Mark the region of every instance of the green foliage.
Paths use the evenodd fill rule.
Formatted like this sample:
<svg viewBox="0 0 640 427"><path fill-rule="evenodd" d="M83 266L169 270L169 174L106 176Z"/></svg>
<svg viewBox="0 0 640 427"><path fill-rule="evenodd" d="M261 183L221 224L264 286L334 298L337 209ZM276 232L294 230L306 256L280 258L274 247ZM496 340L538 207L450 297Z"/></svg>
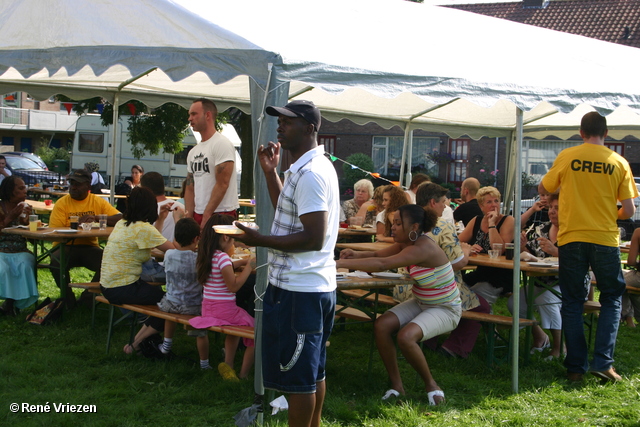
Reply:
<svg viewBox="0 0 640 427"><path fill-rule="evenodd" d="M61 320L49 326L33 326L24 321L26 309L18 318L0 316L0 334L2 338L2 362L0 366L0 401L5 405L1 425L14 426L148 426L152 425L199 426L233 426L233 415L252 404L254 396L253 378L233 384L222 381L215 367L222 359L223 337L210 333L210 361L215 370L199 370L196 343L181 327L175 330L173 352L178 356L166 362L123 354L122 347L129 339L129 325L126 321L115 326L110 354L105 354L108 311L100 304L96 311L96 326L91 328L91 309L82 305L65 312ZM519 394L512 393L510 364L505 363L488 368L485 361L486 349L485 331L481 329L473 353L466 359L451 359L427 349L423 350L434 378L446 394L447 403L439 407L428 407L424 386L409 363L399 354L398 366L403 379L406 395L389 403L379 400L390 385L378 352L373 353L372 370L368 372L371 323L355 324L347 322L346 327L334 327L327 353L327 390L322 421L328 427L355 427L426 426L430 427L513 426L637 426L640 418L640 360L637 356L638 330L620 326L616 345L615 368L625 378L621 383L604 385L588 374L580 385L573 385L564 379L566 370L559 361L543 361L546 354L531 356L529 363L520 363ZM97 413L11 412L7 408L14 402L42 405L67 404L96 405ZM38 269L40 299L58 297L59 292L48 269ZM266 427L287 427L287 411L273 415L266 402L264 418ZM70 272L74 282L89 282L94 273L82 268L75 268ZM495 314L508 315L505 298L500 298L494 307ZM236 356L236 370L243 356L240 350ZM522 330L520 345L524 351L525 334ZM265 402L278 396L272 393L265 396Z"/></svg>
<svg viewBox="0 0 640 427"><path fill-rule="evenodd" d="M131 151L136 158L142 158L146 152L156 155L160 152L173 153L179 152L183 149L182 142L187 133L188 123L188 113L186 109L174 103L166 103L150 111L146 105L136 100L131 100L120 105L118 111L119 115L127 115L132 117L129 123L129 141L132 145ZM80 115L97 110L99 104L103 104L103 110L101 114L102 125L107 126L113 124L113 105L98 97L81 100L73 100L63 95L56 95L57 99L62 102L74 102L73 111Z"/></svg>
<svg viewBox="0 0 640 427"><path fill-rule="evenodd" d="M35 154L39 156L45 163L50 170L54 169L53 168L53 161L59 159L63 160L70 161L69 148L53 148L45 146L41 146L36 149Z"/></svg>
<svg viewBox="0 0 640 427"><path fill-rule="evenodd" d="M363 153L354 153L345 159L349 164L345 163L343 164L343 168L345 184L348 188L352 188L356 181L364 178L368 178L370 175L361 170L352 168L351 164L355 165L366 171L372 171L374 166L371 157Z"/></svg>
<svg viewBox="0 0 640 427"><path fill-rule="evenodd" d="M132 145L132 152L136 158L144 157L145 151L151 154L157 154L161 150L168 153L175 153L183 150L182 143L184 137L187 133L188 119L188 115L187 110L176 104L168 103L154 110L152 115L136 115L132 116L128 126L129 134L129 140Z"/></svg>

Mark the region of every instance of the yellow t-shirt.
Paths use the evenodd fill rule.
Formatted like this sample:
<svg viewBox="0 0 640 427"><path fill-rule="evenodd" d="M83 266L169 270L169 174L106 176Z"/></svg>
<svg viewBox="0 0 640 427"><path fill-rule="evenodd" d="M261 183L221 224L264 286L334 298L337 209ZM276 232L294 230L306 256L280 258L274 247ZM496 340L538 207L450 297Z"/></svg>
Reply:
<svg viewBox="0 0 640 427"><path fill-rule="evenodd" d="M619 245L619 234L617 224L618 212L617 201L635 198L638 194L628 162L624 158L605 146L588 143L584 143L578 146L565 149L557 157L552 167L541 182L548 191L554 192L560 187L559 210L559 222L558 245L562 245L573 242L584 242L614 247Z"/></svg>
<svg viewBox="0 0 640 427"><path fill-rule="evenodd" d="M128 285L138 280L142 271L142 264L150 258L151 249L160 245L167 241L154 226L146 222L138 221L126 226L126 220L122 219L116 225L109 238L103 253L100 284L106 288L113 288Z"/></svg>
<svg viewBox="0 0 640 427"><path fill-rule="evenodd" d="M92 215L105 214L109 216L117 215L120 212L115 208L106 200L93 194L89 193L85 199L80 201L72 198L67 194L54 203L54 208L50 216L49 227L70 227L69 216L74 215L80 217L84 215ZM98 246L98 238L79 238L67 243L70 245L85 245Z"/></svg>

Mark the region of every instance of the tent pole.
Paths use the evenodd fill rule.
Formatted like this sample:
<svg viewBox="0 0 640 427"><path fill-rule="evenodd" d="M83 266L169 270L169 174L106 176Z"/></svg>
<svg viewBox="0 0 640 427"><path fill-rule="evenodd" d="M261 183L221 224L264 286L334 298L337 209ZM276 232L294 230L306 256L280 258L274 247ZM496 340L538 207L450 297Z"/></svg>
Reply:
<svg viewBox="0 0 640 427"><path fill-rule="evenodd" d="M118 124L119 92L118 90L114 95L113 104L113 112L112 123L113 121L112 131L111 154L112 152L111 165L111 177L109 186L110 188L110 197L109 195L110 204L114 205L115 200L116 162L117 144Z"/></svg>
<svg viewBox="0 0 640 427"><path fill-rule="evenodd" d="M410 123L406 123L405 126L403 145L403 149L401 159L401 163L399 175L399 184L402 189L403 182L407 182L404 180L405 166L405 162L407 153L409 136L410 128ZM389 154L387 150L387 158Z"/></svg>
<svg viewBox="0 0 640 427"><path fill-rule="evenodd" d="M520 108L516 108L516 128L514 134L513 144L515 144L514 150L516 155L515 167L514 214L515 225L514 240L514 254L520 254L520 242L521 218L520 214L521 210L521 196L522 188L521 171L522 163L519 159L521 158L523 129L523 112ZM520 296L520 256L514 256L513 279L513 325L511 331L512 337L511 342L513 354L512 355L512 387L513 393L518 393L519 357L519 318Z"/></svg>

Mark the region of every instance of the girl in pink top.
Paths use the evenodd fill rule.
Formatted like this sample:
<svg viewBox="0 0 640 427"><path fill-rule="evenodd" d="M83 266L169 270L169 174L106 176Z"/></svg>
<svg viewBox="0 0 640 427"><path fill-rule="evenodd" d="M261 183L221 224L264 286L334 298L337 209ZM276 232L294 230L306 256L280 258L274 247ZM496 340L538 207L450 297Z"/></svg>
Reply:
<svg viewBox="0 0 640 427"><path fill-rule="evenodd" d="M229 325L246 326L254 326L254 319L244 310L236 305L235 293L243 286L252 270L250 260L246 259L242 260L232 261L230 257L235 251L234 240L230 235L220 234L213 229L213 225L229 225L233 222L230 216L214 214L210 217L202 232L196 263L198 281L203 285L203 295L201 316L195 317L190 320L190 324L195 328L202 329L214 326L225 326ZM240 337L227 335L225 341L225 362L218 364L218 370L224 379L237 381L238 377L233 369L233 364ZM244 343L247 347L240 372L239 378L247 378L254 361L254 340L244 338ZM197 345L201 361L209 358L209 345L208 336L197 337ZM246 266L236 277L234 267Z"/></svg>

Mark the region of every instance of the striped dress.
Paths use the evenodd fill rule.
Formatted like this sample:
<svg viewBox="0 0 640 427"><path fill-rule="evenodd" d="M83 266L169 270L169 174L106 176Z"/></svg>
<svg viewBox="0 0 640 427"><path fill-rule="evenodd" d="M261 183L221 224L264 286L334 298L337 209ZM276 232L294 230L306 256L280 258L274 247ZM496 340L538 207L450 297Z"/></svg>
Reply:
<svg viewBox="0 0 640 427"><path fill-rule="evenodd" d="M448 261L446 264L434 268L430 268L413 265L409 266L409 271L410 275L416 282L412 289L413 295L421 304L436 305L446 304L451 305L461 305L461 300L453 269Z"/></svg>
<svg viewBox="0 0 640 427"><path fill-rule="evenodd" d="M236 298L235 293L229 291L222 276L222 270L226 267L230 266L233 267L231 258L225 253L219 250L216 250L212 258L211 265L211 272L204 285L203 290L203 298L208 300L225 301L231 301L235 302Z"/></svg>

